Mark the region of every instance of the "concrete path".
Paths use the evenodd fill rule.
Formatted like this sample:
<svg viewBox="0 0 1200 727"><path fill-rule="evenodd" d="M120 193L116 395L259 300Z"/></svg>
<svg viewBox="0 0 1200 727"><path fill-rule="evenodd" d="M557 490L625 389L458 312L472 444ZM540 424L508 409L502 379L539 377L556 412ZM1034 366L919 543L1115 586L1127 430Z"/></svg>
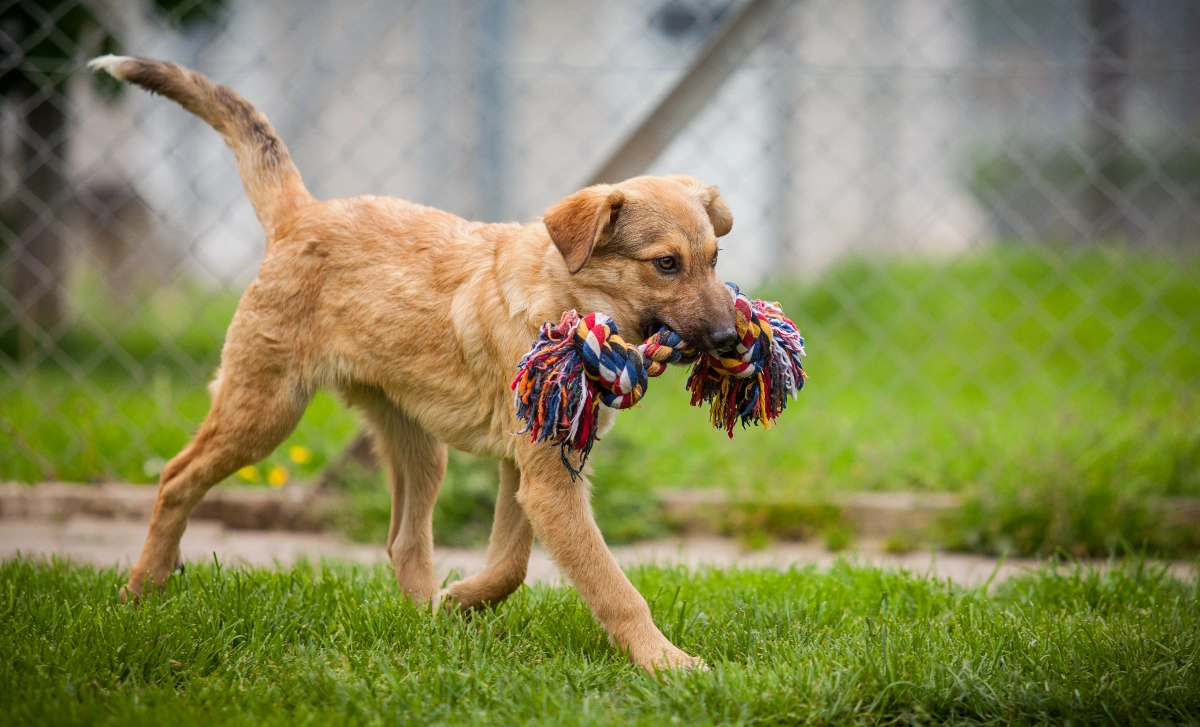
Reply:
<svg viewBox="0 0 1200 727"><path fill-rule="evenodd" d="M919 573L932 573L969 587L984 583L997 568L998 559L970 554L917 552L902 555L884 553L877 542L860 541L852 553L834 554L813 543L781 543L765 550L745 551L733 540L711 537L651 541L612 548L619 562L626 566L647 563L726 566L785 567L794 564L827 567L841 556L887 568L897 568ZM183 539L182 551L185 561L211 560L214 554L224 565L237 563L257 565L290 564L303 556L311 560L332 559L371 563L387 561L381 546L354 544L334 535L275 531L233 530L211 520L192 520ZM45 557L56 555L99 565L128 567L138 556L148 527L144 521L75 516L63 522L0 519L0 560L21 554ZM435 555L440 578L454 571L463 576L479 570L484 562L483 550L438 548ZM526 582L559 582L559 572L544 551L535 547ZM1039 561L1010 559L998 568L996 582L1037 565ZM1170 571L1182 577L1195 577L1195 567L1188 563L1172 563Z"/></svg>

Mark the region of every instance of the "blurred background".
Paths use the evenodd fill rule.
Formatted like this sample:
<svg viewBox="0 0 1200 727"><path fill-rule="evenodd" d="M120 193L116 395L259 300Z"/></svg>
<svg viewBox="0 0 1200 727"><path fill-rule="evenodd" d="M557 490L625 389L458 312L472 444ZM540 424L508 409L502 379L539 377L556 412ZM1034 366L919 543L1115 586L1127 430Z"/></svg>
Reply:
<svg viewBox="0 0 1200 727"><path fill-rule="evenodd" d="M86 59L107 51L176 60L242 92L271 118L316 197L392 194L485 221L528 220L581 185L643 173L690 173L720 187L736 218L719 271L757 296L779 299L807 337L809 384L774 430L741 430L731 442L688 405L681 371L654 382L642 408L625 413L593 457L596 510L610 540L650 537L674 527L659 505L663 489L718 490L746 506L732 526L750 540L786 532L824 532L831 548L846 540L821 504L858 491L948 493L961 505L933 532L912 536L967 550L1099 554L1122 544L1184 554L1200 544L1195 527L1169 526L1171 505L1200 492L1200 3L1172 0L503 0L400 2L389 0L0 0L0 481L153 482L208 410L204 385L217 365L225 327L263 255L264 236L240 187L233 159L214 132L170 102L84 72ZM372 541L386 531L387 498L368 457L353 474L326 475L360 431L356 415L323 394L281 450L231 480L267 486L322 478L346 490L355 504L342 529ZM456 453L438 514L440 536L469 545L487 537L495 467Z"/></svg>

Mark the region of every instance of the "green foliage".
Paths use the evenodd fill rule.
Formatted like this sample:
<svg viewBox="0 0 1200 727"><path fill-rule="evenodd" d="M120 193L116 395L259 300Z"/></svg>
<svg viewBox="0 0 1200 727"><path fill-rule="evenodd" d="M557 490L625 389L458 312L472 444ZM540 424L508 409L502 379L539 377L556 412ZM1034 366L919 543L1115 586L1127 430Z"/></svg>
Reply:
<svg viewBox="0 0 1200 727"><path fill-rule="evenodd" d="M835 525L827 528L823 534L824 544L829 551L836 552L844 550L848 548L853 544L854 538L854 529L846 525Z"/></svg>
<svg viewBox="0 0 1200 727"><path fill-rule="evenodd" d="M498 468L495 461L450 449L447 470L434 512L433 525L435 543L450 547L480 547L486 544L490 534L498 487ZM333 526L359 542L380 543L385 541L390 522L391 504L384 472L352 466L344 468L341 479L332 485L346 495L343 505L334 515ZM598 524L608 542L619 543L666 534L667 530L660 520L657 501L649 491L612 487L593 493L593 509Z"/></svg>
<svg viewBox="0 0 1200 727"><path fill-rule="evenodd" d="M158 12L168 23L177 28L188 29L205 24L212 23L219 19L228 4L227 0L153 0L153 4Z"/></svg>
<svg viewBox="0 0 1200 727"><path fill-rule="evenodd" d="M490 534L499 483L498 465L495 461L451 450L447 472L434 514L434 530L436 542L459 547L478 547L486 544Z"/></svg>
<svg viewBox="0 0 1200 727"><path fill-rule="evenodd" d="M912 552L918 548L921 544L920 538L914 533L910 531L901 529L889 534L885 540L884 545L885 552L895 554L904 554Z"/></svg>
<svg viewBox="0 0 1200 727"><path fill-rule="evenodd" d="M0 566L0 713L14 724L170 723L175 724L693 724L1075 724L1194 723L1199 721L1200 592L1195 581L1183 581L1141 562L1117 563L1107 573L1053 566L1010 580L989 594L921 576L838 564L826 571L635 569L630 574L668 638L708 661L710 671L649 677L624 661L574 592L566 588L523 588L498 607L469 615L432 614L402 599L389 568L330 564L247 570L192 563L167 594L128 608L117 599L121 572L19 559Z"/></svg>
<svg viewBox="0 0 1200 727"><path fill-rule="evenodd" d="M731 442L711 430L703 413L690 409L679 369L652 383L642 407L622 414L608 439L637 443L625 460L642 478L666 485L730 487L741 492L780 493L790 499L827 490L961 491L1018 462L1035 471L1068 447L1080 455L1067 464L1071 476L1079 476L1107 460L1124 459L1127 476L1149 482L1185 482L1190 494L1200 494L1192 452L1200 440L1200 430L1163 422L1196 422L1200 415L1200 262L1104 249L1086 251L1023 247L1001 247L940 263L902 260L845 262L811 284L790 284L756 294L777 298L806 334L809 384L772 430L740 429ZM597 477L604 473L607 443L597 449Z"/></svg>
<svg viewBox="0 0 1200 727"><path fill-rule="evenodd" d="M792 282L756 294L779 299L807 336L809 384L774 428L739 430L732 441L710 427L705 412L689 406L680 368L652 382L643 406L623 413L593 455L593 500L603 530L616 541L667 533L653 493L661 487L723 488L740 501L816 503L844 491L947 491L965 494L970 507L943 537L957 547L991 551L1106 554L1115 541L1186 553L1195 537L1161 528L1151 501L1159 497L1200 493L1200 261L1178 255L1098 246L1087 249L1002 245L946 260L850 260L807 282ZM126 304L106 304L97 282L77 293L88 302L89 318L66 336L62 355L19 380L0 380L0 479L154 480L152 464L174 455L203 417L208 401L198 381L215 368L223 331L236 300L185 286L155 292ZM286 468L293 478L310 477L354 436L359 420L328 395L320 395L290 439L259 469ZM464 482L462 512L447 514L443 532L482 531L494 467L480 463L480 473L447 483L445 500ZM820 535L828 524L801 520L788 526L771 514L768 537ZM386 521L386 491L373 483L363 497L384 498L364 523ZM287 455L297 445L314 452L309 464L298 467ZM360 537L382 526L363 524Z"/></svg>
<svg viewBox="0 0 1200 727"><path fill-rule="evenodd" d="M0 96L28 96L52 88L58 93L65 93L70 80L82 71L81 62L89 56L121 52L118 28L114 27L108 14L95 12L93 4L79 0L21 0L7 3L0 11L0 24L11 44L21 50L13 56L15 62L0 66ZM220 18L228 0L153 0L151 4L168 23L178 29L185 30ZM100 94L108 99L121 95L124 86L107 74L93 74L92 80Z"/></svg>
<svg viewBox="0 0 1200 727"><path fill-rule="evenodd" d="M183 448L210 407L208 393L192 377L166 364L150 369L148 376L137 376L113 367L100 367L81 377L48 367L30 372L19 385L0 391L0 479L29 481L52 480L84 482L117 479L137 483L156 482L163 465ZM335 458L358 430L357 419L332 396L322 391L315 397L296 431L248 477L236 474L231 480L241 484L265 482L267 473L276 467L287 473L287 480L309 479ZM296 463L289 455L293 447L303 447L313 453L305 464Z"/></svg>
<svg viewBox="0 0 1200 727"><path fill-rule="evenodd" d="M985 206L996 206L1001 200L1009 206L1019 201L1025 204L1016 208L1028 209L1030 204L1049 207L1054 203L1044 189L1049 186L1069 198L1077 195L1082 186L1095 172L1090 167L1095 161L1079 151L1087 145L1078 139L1067 144L1057 145L1028 141L1005 144L1003 151L976 154L970 161L967 173L967 185ZM1188 190L1200 173L1200 152L1185 140L1171 139L1140 139L1105 161L1105 167L1112 178L1140 183L1128 196L1135 202L1150 194L1171 195L1165 188ZM1035 178L1041 186L1030 183Z"/></svg>
<svg viewBox="0 0 1200 727"><path fill-rule="evenodd" d="M102 277L86 271L72 281L71 298L81 314L75 323L56 337L56 354L40 366L39 373L82 370L123 373L127 378L136 376L139 369L150 370L161 367L202 379L216 369L225 333L236 309L239 295L226 291L212 291L186 279L150 290L139 290L124 298L114 297ZM0 354L15 362L17 357L17 328L11 324L0 330Z"/></svg>
<svg viewBox="0 0 1200 727"><path fill-rule="evenodd" d="M74 0L25 0L7 3L0 11L0 24L7 39L6 53L12 59L0 66L0 96L30 96L48 88L63 94L70 79L77 71L81 45L87 35L98 34L98 48L110 49L115 45L113 29L106 26L103 18L94 13L90 4ZM13 52L12 45L18 47L20 52Z"/></svg>
<svg viewBox="0 0 1200 727"><path fill-rule="evenodd" d="M805 540L821 533L842 527L842 513L840 507L824 502L778 502L751 500L729 505L719 526L724 532L756 540L779 538L793 540Z"/></svg>
<svg viewBox="0 0 1200 727"><path fill-rule="evenodd" d="M478 547L486 544L491 528L498 487L498 467L494 461L465 454L452 449L449 453L447 471L434 512L433 526L435 542L442 546L457 547ZM384 543L389 530L391 511L390 495L384 471L350 465L342 468L340 480L331 484L335 487L347 495L341 510L334 515L334 526L359 542Z"/></svg>
<svg viewBox="0 0 1200 727"><path fill-rule="evenodd" d="M333 514L331 525L341 532L357 542L380 544L385 544L390 525L391 502L385 473L380 470L367 468L354 463L339 466L336 479L329 483L331 490L341 496L341 503ZM438 534L435 530L435 541L444 545Z"/></svg>
<svg viewBox="0 0 1200 727"><path fill-rule="evenodd" d="M1021 555L1045 555L1062 551L1078 556L1104 556L1123 544L1160 553L1192 553L1200 546L1200 535L1193 527L1174 526L1159 503L1164 496L1197 495L1198 453L1200 449L1196 418L1187 407L1181 407L1147 422L1131 417L1121 427L1105 433L1103 442L1095 441L1096 434L1089 428L1059 443L1055 450L1041 450L1052 443L1038 443L1021 456L998 464L967 489L963 510L945 523L944 539L951 547L984 552L1011 552Z"/></svg>
<svg viewBox="0 0 1200 727"><path fill-rule="evenodd" d="M606 454L602 457L594 457L590 460L593 471L590 479L594 484L592 491L592 504L597 522L609 542L625 542L665 535L668 529L660 511L654 489L662 483L645 477L637 468L637 463L644 455L638 444L626 437L614 434L605 437L604 442L597 450L604 449Z"/></svg>
<svg viewBox="0 0 1200 727"><path fill-rule="evenodd" d="M761 501L817 502L841 491L946 491L965 493L969 509L941 537L956 547L1027 554L1056 551L1105 555L1116 541L1151 546L1163 552L1191 552L1193 536L1161 529L1150 500L1163 495L1200 495L1200 266L1195 260L1098 247L1087 250L1002 246L937 264L926 260L848 261L809 284L788 284L761 295L778 298L807 335L809 384L773 430L739 430L731 442L709 428L703 413L690 409L678 370L653 383L642 408L624 414L595 456L598 488L607 484L609 444L626 442L620 469L661 485L726 487L737 498Z"/></svg>

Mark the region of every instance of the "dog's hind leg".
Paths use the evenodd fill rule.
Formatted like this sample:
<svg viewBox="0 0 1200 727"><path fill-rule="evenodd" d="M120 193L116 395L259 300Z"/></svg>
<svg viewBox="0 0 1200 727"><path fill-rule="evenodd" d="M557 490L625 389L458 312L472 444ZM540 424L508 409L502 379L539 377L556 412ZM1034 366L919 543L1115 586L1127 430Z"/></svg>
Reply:
<svg viewBox="0 0 1200 727"><path fill-rule="evenodd" d="M515 591L524 581L534 538L530 522L516 498L520 484L520 473L514 461L502 460L500 464L500 483L492 531L487 551L485 567L478 573L452 584L446 591L447 605L467 608L498 603Z"/></svg>
<svg viewBox="0 0 1200 727"><path fill-rule="evenodd" d="M132 568L126 595L139 596L145 589L163 585L180 559L179 545L191 511L211 487L241 468L265 457L292 432L307 405L308 397L300 387L286 385L284 372L270 367L256 370L253 376L243 376L225 366L227 373L214 389L213 406L194 439L164 467L146 541L138 563Z"/></svg>
<svg viewBox="0 0 1200 727"><path fill-rule="evenodd" d="M387 466L389 487L392 499L392 512L387 547L399 585L406 596L415 601L429 601L437 594L438 586L433 557L432 515L447 465L447 446L435 439L393 405L378 398L368 402L359 398L354 402L361 406L374 428L379 452Z"/></svg>

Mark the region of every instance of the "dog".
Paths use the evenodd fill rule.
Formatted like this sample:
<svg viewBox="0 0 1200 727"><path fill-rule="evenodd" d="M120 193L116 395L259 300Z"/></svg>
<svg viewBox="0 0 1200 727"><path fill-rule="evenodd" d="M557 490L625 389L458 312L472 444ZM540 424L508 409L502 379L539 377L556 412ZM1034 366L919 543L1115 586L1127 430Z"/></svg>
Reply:
<svg viewBox="0 0 1200 727"><path fill-rule="evenodd" d="M128 599L162 588L180 560L179 544L191 511L214 484L268 455L291 433L318 387L334 390L363 413L386 465L393 509L386 547L402 592L415 602L463 610L500 602L523 584L534 537L538 538L618 648L645 670L703 666L700 660L677 648L656 628L645 600L619 569L592 517L587 480L572 476L554 445L531 443L516 418L510 386L516 367L546 321L558 321L565 309L606 312L626 334L648 335L665 325L702 351L728 348L737 339L732 297L715 273L719 238L730 232L733 216L716 188L687 176L643 177L587 187L564 198L529 224L484 224L401 199L370 196L319 202L307 190L286 148L265 116L236 92L178 64L138 57L101 56L88 65L173 100L215 128L234 152L244 188L266 233L266 253L257 277L245 291L230 325L210 392L213 405L194 438L163 470L144 548L124 590ZM484 569L440 591L433 560L432 512L446 468L447 446L499 460L499 491ZM610 426L617 412L604 409L601 425Z"/></svg>

